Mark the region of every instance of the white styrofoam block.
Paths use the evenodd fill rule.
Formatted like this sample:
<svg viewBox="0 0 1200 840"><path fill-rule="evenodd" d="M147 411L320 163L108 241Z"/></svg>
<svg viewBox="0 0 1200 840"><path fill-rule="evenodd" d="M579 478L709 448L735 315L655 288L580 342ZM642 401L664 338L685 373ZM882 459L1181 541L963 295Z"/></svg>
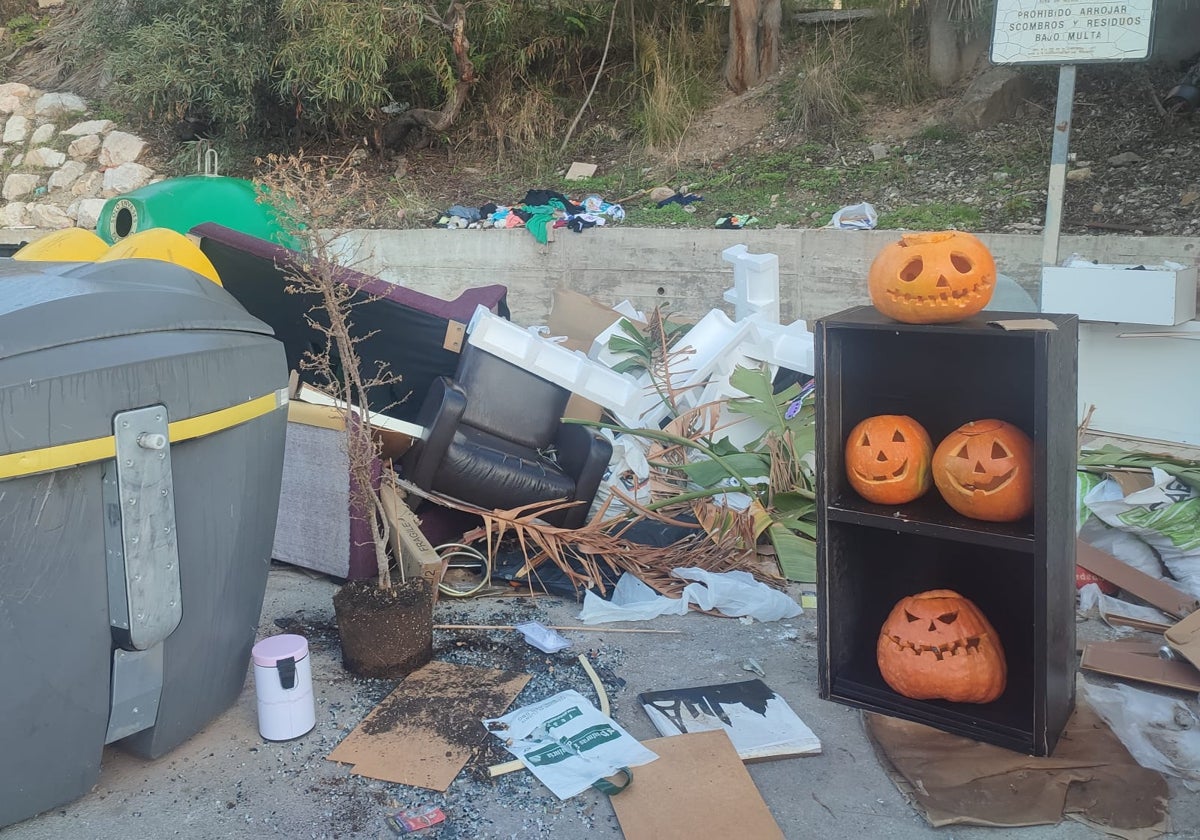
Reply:
<svg viewBox="0 0 1200 840"><path fill-rule="evenodd" d="M638 404L639 390L636 382L565 347L533 333L490 312L486 307L479 306L468 327L468 341L473 345L613 411L627 411Z"/></svg>
<svg viewBox="0 0 1200 840"><path fill-rule="evenodd" d="M533 362L538 350L537 342L543 341L518 325L493 314L483 306L479 306L468 327L469 341L474 345L482 348L505 360L522 367L529 367Z"/></svg>
<svg viewBox="0 0 1200 840"><path fill-rule="evenodd" d="M1041 312L1075 313L1084 321L1173 326L1190 320L1196 316L1197 272L1195 267L1175 269L1165 266L1146 266L1144 270L1133 266L1090 264L1075 266L1048 266L1043 268L1041 288Z"/></svg>
<svg viewBox="0 0 1200 840"><path fill-rule="evenodd" d="M776 254L750 254L744 244L738 244L722 251L722 258L733 265L734 277L734 287L723 293L723 299L734 306L736 321L758 316L774 322L779 321L779 260Z"/></svg>
<svg viewBox="0 0 1200 840"><path fill-rule="evenodd" d="M806 321L798 320L786 326L756 320L753 325L754 339L746 344L745 351L752 357L791 370L812 375L815 371L815 337L807 328Z"/></svg>
<svg viewBox="0 0 1200 840"><path fill-rule="evenodd" d="M713 309L700 319L676 345L681 353L689 349L693 352L679 358L672 366L671 385L676 388L683 388L702 383L711 372L715 363L744 340L752 326L750 321L733 322L723 311Z"/></svg>

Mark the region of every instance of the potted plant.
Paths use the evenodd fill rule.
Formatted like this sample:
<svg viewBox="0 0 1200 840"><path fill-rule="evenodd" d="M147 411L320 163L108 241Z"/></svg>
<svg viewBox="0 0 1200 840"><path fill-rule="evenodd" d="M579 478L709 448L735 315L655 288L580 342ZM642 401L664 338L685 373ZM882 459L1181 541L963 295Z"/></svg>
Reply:
<svg viewBox="0 0 1200 840"><path fill-rule="evenodd" d="M285 265L290 281L288 292L307 296L312 302L307 316L310 326L325 339L303 359L301 367L312 384L332 397L342 416L345 433L344 446L349 471L352 549L365 547L374 552L377 568L376 580L347 581L333 597L345 668L357 676L398 679L431 660L433 588L419 575L407 577L402 559L397 556L394 571L389 549L391 524L380 491L382 466L381 443L373 425L368 393L374 388L395 383L400 379L382 366L370 374L365 370L356 348L363 337L355 333L353 310L371 297L339 280L345 269L334 258L333 243L339 233L328 224L350 204L362 199L362 182L347 162L334 163L324 159L308 159L301 153L292 157L269 156L265 174L258 179L261 194L281 209L280 216L300 247Z"/></svg>

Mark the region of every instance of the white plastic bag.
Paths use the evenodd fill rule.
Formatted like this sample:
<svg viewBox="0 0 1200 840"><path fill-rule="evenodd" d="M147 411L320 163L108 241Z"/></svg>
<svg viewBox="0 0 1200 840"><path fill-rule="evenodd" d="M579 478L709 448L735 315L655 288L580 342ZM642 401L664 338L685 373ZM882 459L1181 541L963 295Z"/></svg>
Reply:
<svg viewBox="0 0 1200 840"><path fill-rule="evenodd" d="M644 620L667 614L684 615L692 602L704 610L716 610L729 617L748 617L765 623L793 617L803 613L800 605L785 593L775 590L756 580L748 572L736 571L716 573L697 568L676 568L672 572L676 577L692 581L684 588L681 598L673 599L658 594L632 575L624 574L615 588L612 601L605 601L590 591L585 593L584 602L579 618L586 625L625 620Z"/></svg>
<svg viewBox="0 0 1200 840"><path fill-rule="evenodd" d="M1188 592L1200 598L1200 497L1192 488L1160 469L1152 468L1154 485L1126 495L1115 480L1108 479L1093 488L1084 499L1088 509L1108 525L1139 537L1155 549L1173 578Z"/></svg>
<svg viewBox="0 0 1200 840"><path fill-rule="evenodd" d="M854 205L849 205L841 208L833 214L827 227L846 230L867 230L876 228L878 218L876 209L869 203L864 202Z"/></svg>
<svg viewBox="0 0 1200 840"><path fill-rule="evenodd" d="M1187 705L1176 699L1118 684L1111 689L1085 682L1084 689L1087 700L1113 731L1141 766L1181 778L1189 790L1200 791L1200 720Z"/></svg>

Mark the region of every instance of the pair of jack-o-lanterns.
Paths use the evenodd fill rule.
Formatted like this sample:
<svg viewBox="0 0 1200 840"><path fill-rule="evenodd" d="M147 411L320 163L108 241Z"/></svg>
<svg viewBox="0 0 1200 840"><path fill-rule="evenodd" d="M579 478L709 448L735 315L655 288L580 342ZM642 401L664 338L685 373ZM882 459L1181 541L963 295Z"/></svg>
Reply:
<svg viewBox="0 0 1200 840"><path fill-rule="evenodd" d="M978 313L990 302L996 283L996 267L992 255L980 240L968 233L957 231L904 234L900 240L883 248L872 263L868 275L868 289L872 303L882 313L898 321L917 324L944 323L962 320Z"/></svg>
<svg viewBox="0 0 1200 840"><path fill-rule="evenodd" d="M1007 666L1003 647L993 627L975 604L955 591L942 589L927 591L902 598L893 608L882 626L877 644L877 661L882 677L891 688L903 696L920 700L938 699L966 703L989 703L1000 697L1006 686Z"/></svg>
<svg viewBox="0 0 1200 840"><path fill-rule="evenodd" d="M934 450L929 434L916 420L903 415L876 415L859 422L850 433L845 444L845 467L848 482L859 495L875 504L896 505L916 500L934 484L948 505L962 515L983 521L1012 522L1027 516L1033 507L1032 441L1020 428L1000 420L988 419L968 422L949 434Z"/></svg>

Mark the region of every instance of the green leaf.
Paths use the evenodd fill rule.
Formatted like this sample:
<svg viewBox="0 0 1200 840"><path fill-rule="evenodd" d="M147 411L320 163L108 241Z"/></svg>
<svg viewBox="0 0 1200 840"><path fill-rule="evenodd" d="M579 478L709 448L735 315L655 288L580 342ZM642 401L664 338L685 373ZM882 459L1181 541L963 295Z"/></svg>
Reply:
<svg viewBox="0 0 1200 840"><path fill-rule="evenodd" d="M731 476L731 472L744 479L767 475L769 471L769 459L760 453L741 452L727 457L723 457L720 463L714 460L704 460L692 462L680 467L690 480L703 487L711 487Z"/></svg>
<svg viewBox="0 0 1200 840"><path fill-rule="evenodd" d="M767 528L768 537L775 550L780 569L787 580L811 583L816 582L816 547L814 542L798 535L781 524L775 523Z"/></svg>

